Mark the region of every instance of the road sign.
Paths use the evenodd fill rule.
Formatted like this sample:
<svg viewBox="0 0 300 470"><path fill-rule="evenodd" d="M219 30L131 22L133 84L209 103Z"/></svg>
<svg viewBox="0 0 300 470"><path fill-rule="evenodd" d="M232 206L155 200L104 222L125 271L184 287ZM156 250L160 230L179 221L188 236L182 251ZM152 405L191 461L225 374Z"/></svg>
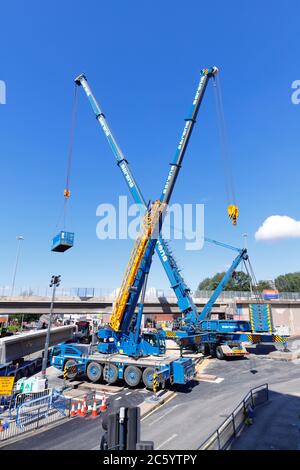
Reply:
<svg viewBox="0 0 300 470"><path fill-rule="evenodd" d="M0 377L0 396L7 396L12 394L13 387L14 383L14 376L10 377Z"/></svg>

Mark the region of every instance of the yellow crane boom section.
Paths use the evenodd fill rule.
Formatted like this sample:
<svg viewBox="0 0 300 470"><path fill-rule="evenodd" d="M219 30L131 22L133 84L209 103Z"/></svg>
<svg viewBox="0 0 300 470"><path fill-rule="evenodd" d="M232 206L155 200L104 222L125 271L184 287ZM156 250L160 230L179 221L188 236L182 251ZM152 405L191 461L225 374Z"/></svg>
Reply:
<svg viewBox="0 0 300 470"><path fill-rule="evenodd" d="M116 332L120 331L120 327L130 293L130 290L134 283L138 270L139 269L147 248L149 242L153 235L165 206L166 205L157 199L153 204L150 210L146 212L141 223L141 227L140 232L135 242L132 250L130 256L117 297L115 304L114 304L110 321L110 327Z"/></svg>

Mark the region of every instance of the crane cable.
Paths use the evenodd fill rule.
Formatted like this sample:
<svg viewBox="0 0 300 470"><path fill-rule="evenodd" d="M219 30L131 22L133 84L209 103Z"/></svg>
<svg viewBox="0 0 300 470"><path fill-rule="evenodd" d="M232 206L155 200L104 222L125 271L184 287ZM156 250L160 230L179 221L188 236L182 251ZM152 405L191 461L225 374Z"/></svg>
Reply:
<svg viewBox="0 0 300 470"><path fill-rule="evenodd" d="M245 259L244 262L245 269L250 279L252 289L257 303L261 303L263 302L263 298L261 292L260 293L257 287L257 281L253 268L249 259L248 257L248 261L249 269L248 268Z"/></svg>
<svg viewBox="0 0 300 470"><path fill-rule="evenodd" d="M61 219L63 218L63 228L65 229L66 224L67 208L69 199L71 195L70 186L70 181L71 173L73 158L73 152L75 136L76 121L77 115L78 96L77 91L77 87L75 83L74 89L74 93L72 105L71 118L70 134L69 141L67 163L67 171L65 188L63 193L64 197L63 207L58 220L56 227L60 224Z"/></svg>
<svg viewBox="0 0 300 470"><path fill-rule="evenodd" d="M214 89L215 101L220 140L221 152L221 156L223 163L225 178L225 184L227 196L228 204L227 212L230 219L233 225L236 225L239 212L238 207L236 204L236 198L234 186L233 177L230 166L229 149L223 103L220 82L219 75L214 76L214 81L213 85Z"/></svg>

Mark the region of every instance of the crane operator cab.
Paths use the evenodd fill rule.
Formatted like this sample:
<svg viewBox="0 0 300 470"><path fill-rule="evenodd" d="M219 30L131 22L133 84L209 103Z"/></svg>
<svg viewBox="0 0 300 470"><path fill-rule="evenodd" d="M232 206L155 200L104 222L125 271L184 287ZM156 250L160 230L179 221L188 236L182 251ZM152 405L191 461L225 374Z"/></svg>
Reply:
<svg viewBox="0 0 300 470"><path fill-rule="evenodd" d="M134 357L141 357L153 355L158 356L165 354L166 350L165 340L163 335L159 331L155 332L146 332L141 335L137 342L135 338L134 332L130 332L127 334L121 334L108 328L102 328L97 333L97 337L99 341L97 348L100 353L109 354L123 354Z"/></svg>
<svg viewBox="0 0 300 470"><path fill-rule="evenodd" d="M164 335L157 331L158 332L144 332L142 336L143 341L145 344L145 350L148 346L149 355L161 355L165 354L166 350L166 345Z"/></svg>

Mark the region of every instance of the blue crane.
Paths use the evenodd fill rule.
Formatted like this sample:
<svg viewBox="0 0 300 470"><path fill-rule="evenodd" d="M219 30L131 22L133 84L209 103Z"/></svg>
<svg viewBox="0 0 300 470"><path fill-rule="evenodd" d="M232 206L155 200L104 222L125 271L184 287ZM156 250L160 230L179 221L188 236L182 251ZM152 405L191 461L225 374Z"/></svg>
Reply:
<svg viewBox="0 0 300 470"><path fill-rule="evenodd" d="M164 206L167 204L173 190L180 167L194 124L209 79L217 73L217 67L212 67L201 71L199 84L188 117L185 121L185 125L175 154L174 159L167 177L160 200ZM112 149L118 165L121 170L135 202L139 204L144 214L147 212L147 206L144 198L129 168L128 162L112 134L105 117L88 84L85 76L82 74L75 79L75 83L82 86L88 98L96 116ZM190 290L187 286L180 272L167 244L158 232L156 250L178 300L178 305L180 309L184 314L187 322L196 322L198 316L196 307L190 295ZM134 288L130 294L128 313L122 319L122 326L127 331L143 285L144 289L141 297L143 298L146 284L145 280L148 274L151 262L149 258L153 257L148 255L142 263L143 267L139 271L136 281L138 287L134 286ZM142 310L142 301L138 313L137 325L140 323ZM137 330L136 328L135 345L137 342ZM153 249L149 248L149 253Z"/></svg>
<svg viewBox="0 0 300 470"><path fill-rule="evenodd" d="M204 326L210 330L208 323L203 323L203 319L208 321L213 304L231 277L233 272L242 260L249 259L246 250L242 250L220 242L206 238L206 241L237 251L238 255L213 293L200 315L198 313L188 288L180 272L167 244L158 231L155 242L151 241L148 247L144 243L145 251L140 253L140 263L135 273L134 282L125 286L125 294L124 310L121 316L121 321L113 319L116 332L123 337L121 350L133 355L150 354L161 354L166 350L162 340L164 334L160 335L155 347L150 350L148 344L142 342L140 336L140 329L147 278L149 272L154 245L178 300L178 305L183 314L184 325L172 335L167 332L167 336L174 336L181 341L188 340L185 344L189 346L198 347L201 343L205 344L203 333ZM202 70L199 84L189 116L186 120L185 126L159 202L161 208L156 204L156 208L159 218L164 211L163 207L169 201L192 129L207 85L208 79L214 76L217 71L216 67ZM111 132L105 117L88 84L86 77L82 74L75 79L76 85L82 85L98 120L111 147L135 202L139 204L143 215L149 213L145 200L131 172L127 161ZM115 350L115 343L111 337L111 330L103 330L99 332L100 346L101 351L111 352ZM134 333L132 329L132 320L139 297L141 298ZM243 324L235 326L236 330L241 329ZM225 323L219 323L219 327L224 328ZM136 259L136 250L131 256Z"/></svg>

